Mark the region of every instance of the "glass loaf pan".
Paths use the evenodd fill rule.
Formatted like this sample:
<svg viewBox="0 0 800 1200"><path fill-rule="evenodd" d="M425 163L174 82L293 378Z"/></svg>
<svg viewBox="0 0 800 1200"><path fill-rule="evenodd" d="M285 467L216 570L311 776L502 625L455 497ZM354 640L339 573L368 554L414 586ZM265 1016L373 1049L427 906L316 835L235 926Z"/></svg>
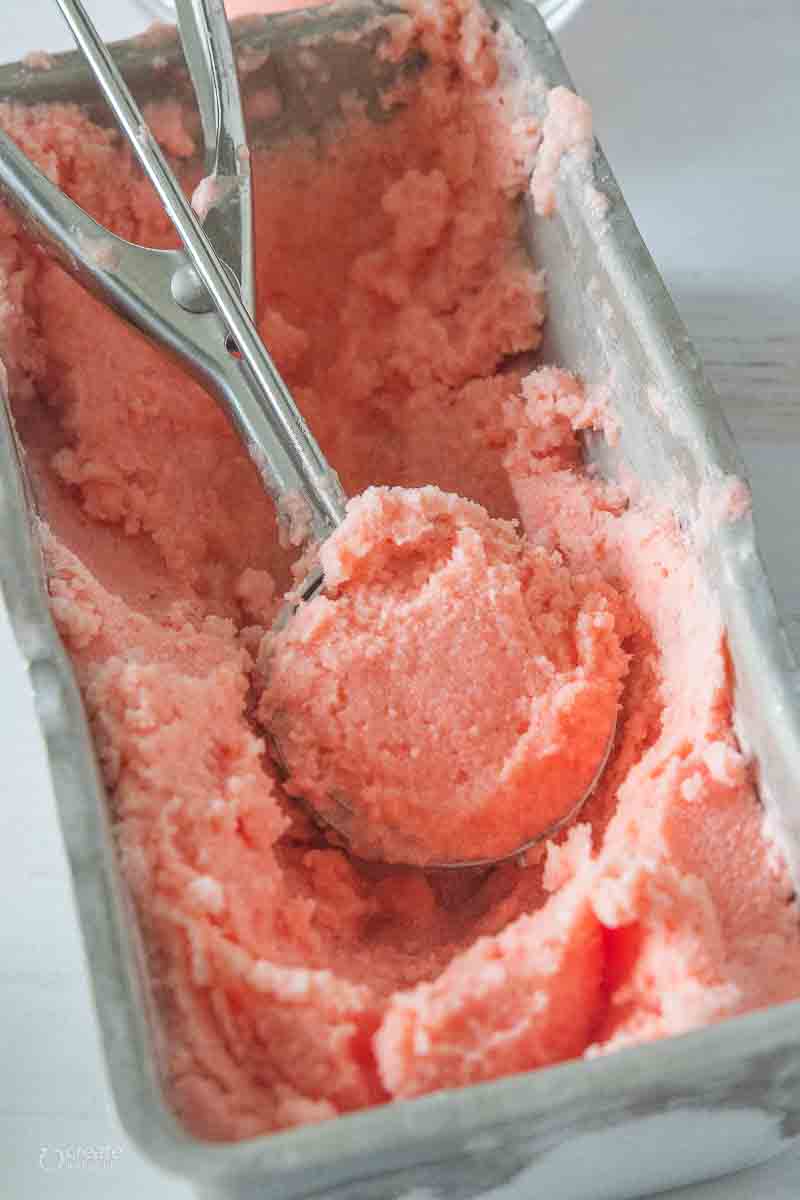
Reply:
<svg viewBox="0 0 800 1200"><path fill-rule="evenodd" d="M34 690L73 879L111 1085L125 1128L147 1155L193 1182L201 1196L388 1200L393 1197L504 1198L556 1195L562 1200L619 1200L729 1171L769 1158L800 1131L800 1002L772 1008L682 1037L338 1118L331 1122L230 1145L205 1144L186 1134L165 1103L159 1069L159 1031L132 908L114 858L107 801L71 668L50 619L34 525L35 512L6 406L0 405L0 579L15 634ZM613 476L623 463L676 509L687 530L702 528L704 489L743 468L700 363L599 149L588 169L611 205L602 225L585 205L586 168L568 164L558 185L558 213L551 219L525 223L534 260L549 276L549 314L544 360L575 368L589 381L603 380L612 368L622 438L613 450L598 443L589 448L602 470ZM754 541L753 521L747 516L702 539L705 569L722 602L735 674L736 728L742 744L756 759L766 816L787 854L796 880L800 875L800 687ZM243 78L243 90L278 86L284 101L281 115L254 133L261 140L319 126L354 86L373 97L398 68L375 68L376 18L391 9L341 3L321 11L262 18L238 26L239 46L271 52L267 63ZM13 64L0 68L0 98L26 103L72 100L84 104L100 123L110 118L81 59L68 53L43 72ZM119 64L140 101L174 95L192 102L177 40L167 33L154 45L140 39L116 47ZM570 80L540 16L528 0L487 0L487 7L521 36L530 74L550 87ZM325 80L305 77L303 43L312 37L329 70ZM418 57L406 69L425 69Z"/></svg>

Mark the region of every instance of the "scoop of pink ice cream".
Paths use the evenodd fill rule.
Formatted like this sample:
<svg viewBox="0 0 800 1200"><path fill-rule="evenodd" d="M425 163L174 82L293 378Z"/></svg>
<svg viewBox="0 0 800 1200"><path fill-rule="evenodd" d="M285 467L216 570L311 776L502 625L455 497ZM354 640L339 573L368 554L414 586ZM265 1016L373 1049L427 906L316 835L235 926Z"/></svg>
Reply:
<svg viewBox="0 0 800 1200"><path fill-rule="evenodd" d="M478 504L430 487L420 489L374 488L350 503L346 521L322 549L326 592L301 609L285 630L265 640L267 682L259 713L274 735L289 774L288 787L345 834L361 856L418 865L505 856L569 816L590 785L610 738L627 661L615 626L620 597L596 577L572 575L560 554L527 545L510 522L493 519Z"/></svg>

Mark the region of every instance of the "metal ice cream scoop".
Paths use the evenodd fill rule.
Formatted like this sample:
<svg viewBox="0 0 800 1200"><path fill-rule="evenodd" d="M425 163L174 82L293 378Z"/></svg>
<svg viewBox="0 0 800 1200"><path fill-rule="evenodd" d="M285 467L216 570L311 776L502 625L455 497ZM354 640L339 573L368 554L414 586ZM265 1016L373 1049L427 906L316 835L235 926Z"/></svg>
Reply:
<svg viewBox="0 0 800 1200"><path fill-rule="evenodd" d="M252 206L249 156L236 67L223 0L175 0L182 45L198 101L203 135L209 201L201 219L192 207L142 116L117 66L79 0L56 0L114 115L181 239L182 250L159 250L132 244L109 231L57 188L0 129L0 190L15 210L27 231L84 287L147 336L176 356L222 404L258 469L280 517L288 520L299 496L307 505L309 538L319 545L344 519L346 498L336 475L323 456L254 325ZM507 857L514 857L573 819L601 778L614 740L614 730L590 788L560 821ZM316 567L294 595L293 607L312 598L323 584L322 571ZM487 866L499 859L431 864L440 867ZM286 620L294 609L286 605L278 620Z"/></svg>

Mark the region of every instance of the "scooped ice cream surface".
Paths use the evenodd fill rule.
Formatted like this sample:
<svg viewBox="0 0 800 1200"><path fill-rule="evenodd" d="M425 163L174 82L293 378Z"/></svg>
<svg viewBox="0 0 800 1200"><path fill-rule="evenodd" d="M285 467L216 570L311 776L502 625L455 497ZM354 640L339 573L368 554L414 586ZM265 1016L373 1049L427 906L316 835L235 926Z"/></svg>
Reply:
<svg viewBox="0 0 800 1200"><path fill-rule="evenodd" d="M352 850L366 857L423 865L504 857L568 818L590 787L613 733L626 660L615 619L622 601L598 572L572 577L559 552L527 545L510 523L490 518L479 505L430 487L416 490L371 489L350 503L347 520L321 549L326 591L300 610L283 631L266 639L268 684L258 712L278 743L289 773L288 787L346 835Z"/></svg>

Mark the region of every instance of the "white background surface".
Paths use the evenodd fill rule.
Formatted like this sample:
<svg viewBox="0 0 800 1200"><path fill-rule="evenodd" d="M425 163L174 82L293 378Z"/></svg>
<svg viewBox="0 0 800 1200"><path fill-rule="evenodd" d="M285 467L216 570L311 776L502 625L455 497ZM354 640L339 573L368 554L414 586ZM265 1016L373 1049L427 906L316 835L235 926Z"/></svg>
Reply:
<svg viewBox="0 0 800 1200"><path fill-rule="evenodd" d="M597 129L634 215L663 273L723 399L751 471L761 543L784 617L797 647L800 643L800 239L796 222L800 196L800 6L797 0L590 0L562 34L562 46L579 88L594 104ZM0 914L0 1198L149 1198L188 1200L190 1189L154 1170L128 1143L114 1114L103 1070L66 868L25 677L0 610L0 866L5 902ZM53 0L0 0L0 61L11 60L34 48L62 48L68 44ZM673 1194L683 1200L796 1200L800 1193L800 1151L736 1177ZM91 0L87 5L108 38L135 32L143 23L135 0ZM59 1166L59 1151L107 1148L108 1166Z"/></svg>

